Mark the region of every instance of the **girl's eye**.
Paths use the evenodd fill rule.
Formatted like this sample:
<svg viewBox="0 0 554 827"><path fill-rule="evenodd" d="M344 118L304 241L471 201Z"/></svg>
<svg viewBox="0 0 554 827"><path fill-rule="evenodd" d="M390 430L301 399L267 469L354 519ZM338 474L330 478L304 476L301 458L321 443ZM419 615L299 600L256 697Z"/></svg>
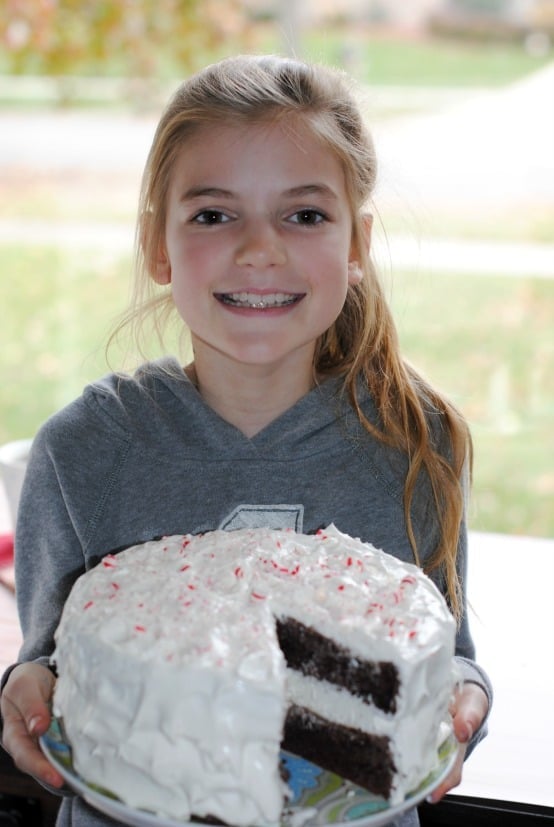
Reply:
<svg viewBox="0 0 554 827"><path fill-rule="evenodd" d="M215 225L224 223L230 220L229 216L219 210L211 209L207 209L201 211L193 216L192 221L194 223L206 225Z"/></svg>
<svg viewBox="0 0 554 827"><path fill-rule="evenodd" d="M303 225L312 226L317 225L327 220L327 217L321 212L312 208L305 208L294 213L290 218L291 222Z"/></svg>

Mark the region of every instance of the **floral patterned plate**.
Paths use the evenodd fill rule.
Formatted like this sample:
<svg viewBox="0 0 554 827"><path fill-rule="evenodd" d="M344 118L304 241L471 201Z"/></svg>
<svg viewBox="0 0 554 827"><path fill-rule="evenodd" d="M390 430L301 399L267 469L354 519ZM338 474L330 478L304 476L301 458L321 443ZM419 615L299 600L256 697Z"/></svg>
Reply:
<svg viewBox="0 0 554 827"><path fill-rule="evenodd" d="M337 827L381 827L417 805L433 791L449 773L455 761L457 746L454 736L450 735L439 748L437 766L427 778L399 804L391 806L383 799L303 759L283 751L282 758L289 773L288 783L293 795L283 814L281 827L318 827L322 825L333 825ZM134 827L183 827L186 822L172 820L149 812L129 807L107 792L88 784L76 774L72 764L71 749L63 733L63 726L54 718L49 730L40 740L41 748L50 762L55 766L72 790L83 797L93 808L127 825Z"/></svg>

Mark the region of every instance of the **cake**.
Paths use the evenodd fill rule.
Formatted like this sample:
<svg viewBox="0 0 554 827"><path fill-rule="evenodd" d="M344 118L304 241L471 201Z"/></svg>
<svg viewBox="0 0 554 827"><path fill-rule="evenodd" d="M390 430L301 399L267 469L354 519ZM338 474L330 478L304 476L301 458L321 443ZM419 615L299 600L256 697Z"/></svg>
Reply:
<svg viewBox="0 0 554 827"><path fill-rule="evenodd" d="M74 767L83 779L110 791L128 805L177 820L208 818L235 825L278 825L287 794L280 768L280 752L283 747L398 804L436 765L439 727L446 720L454 683L453 663L455 623L438 589L422 571L331 527L308 536L289 530L247 529L168 537L109 554L75 582L56 633L54 714L61 719L72 750Z"/></svg>

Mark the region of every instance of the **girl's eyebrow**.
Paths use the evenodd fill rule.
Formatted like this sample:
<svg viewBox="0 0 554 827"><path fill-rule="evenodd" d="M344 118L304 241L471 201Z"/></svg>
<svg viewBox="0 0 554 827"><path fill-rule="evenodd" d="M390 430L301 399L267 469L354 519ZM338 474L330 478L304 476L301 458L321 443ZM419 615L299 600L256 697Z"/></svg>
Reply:
<svg viewBox="0 0 554 827"><path fill-rule="evenodd" d="M234 197L233 192L225 189L213 186L204 186L200 185L198 186L194 186L190 188L181 196L180 201L185 202L196 198L203 197L232 198Z"/></svg>
<svg viewBox="0 0 554 827"><path fill-rule="evenodd" d="M337 195L332 188L325 184L321 183L310 183L301 185L287 189L281 194L289 198L316 195L329 199L337 199ZM235 193L229 190L215 186L209 186L200 185L190 187L181 197L180 201L184 202L202 197L211 197L229 199L236 197Z"/></svg>
<svg viewBox="0 0 554 827"><path fill-rule="evenodd" d="M288 197L300 197L308 195L318 195L326 198L337 199L337 195L333 189L327 185L322 183L313 183L311 184L306 184L291 188L285 191L284 195Z"/></svg>

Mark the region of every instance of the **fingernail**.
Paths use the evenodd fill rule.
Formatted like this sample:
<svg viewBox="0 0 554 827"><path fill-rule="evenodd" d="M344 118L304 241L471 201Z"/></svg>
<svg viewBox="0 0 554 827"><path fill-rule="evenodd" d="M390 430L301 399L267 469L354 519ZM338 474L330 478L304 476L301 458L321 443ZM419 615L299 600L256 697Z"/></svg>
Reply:
<svg viewBox="0 0 554 827"><path fill-rule="evenodd" d="M426 798L426 802L430 804L435 804L434 799L432 794L429 794Z"/></svg>
<svg viewBox="0 0 554 827"><path fill-rule="evenodd" d="M41 722L41 717L37 715L32 718L31 719L29 723L28 727L30 734L35 734Z"/></svg>
<svg viewBox="0 0 554 827"><path fill-rule="evenodd" d="M466 726L461 734L461 736L460 740L462 743L466 743L471 739L473 732L472 726L468 724Z"/></svg>
<svg viewBox="0 0 554 827"><path fill-rule="evenodd" d="M49 786L57 787L58 785L58 776L51 774L47 774L45 777L45 783L51 785Z"/></svg>

